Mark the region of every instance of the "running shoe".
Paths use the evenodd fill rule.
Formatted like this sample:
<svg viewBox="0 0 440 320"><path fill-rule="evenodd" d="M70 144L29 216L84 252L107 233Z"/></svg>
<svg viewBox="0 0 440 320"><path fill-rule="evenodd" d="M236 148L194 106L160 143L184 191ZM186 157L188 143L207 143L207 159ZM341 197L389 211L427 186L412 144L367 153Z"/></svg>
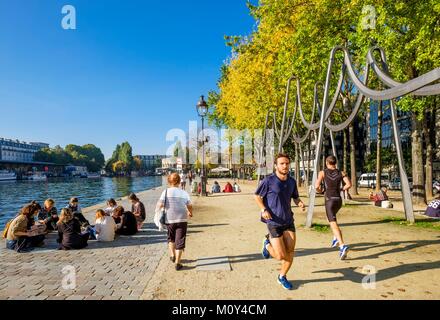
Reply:
<svg viewBox="0 0 440 320"><path fill-rule="evenodd" d="M288 290L292 290L293 288L292 284L287 280L286 276L280 276L279 274L278 279L278 283L282 285L284 289Z"/></svg>
<svg viewBox="0 0 440 320"><path fill-rule="evenodd" d="M340 248L340 251L339 256L341 260L343 260L347 257L347 253L349 248L347 245L344 245L344 246Z"/></svg>
<svg viewBox="0 0 440 320"><path fill-rule="evenodd" d="M263 241L262 251L262 255L264 259L268 259L270 258L270 254L266 247L266 246L271 243L270 242L268 238L265 238Z"/></svg>
<svg viewBox="0 0 440 320"><path fill-rule="evenodd" d="M183 265L181 264L176 264L175 267L176 271L178 271L182 269L183 267Z"/></svg>
<svg viewBox="0 0 440 320"><path fill-rule="evenodd" d="M337 247L339 242L338 241L336 238L334 238L331 244L331 248L333 248Z"/></svg>

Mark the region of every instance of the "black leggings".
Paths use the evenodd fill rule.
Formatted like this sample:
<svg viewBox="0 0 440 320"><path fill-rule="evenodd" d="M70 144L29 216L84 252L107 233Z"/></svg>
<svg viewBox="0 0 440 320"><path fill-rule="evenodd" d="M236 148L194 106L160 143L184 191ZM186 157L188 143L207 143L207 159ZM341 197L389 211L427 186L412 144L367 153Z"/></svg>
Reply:
<svg viewBox="0 0 440 320"><path fill-rule="evenodd" d="M339 197L333 197L327 198L326 196L325 204L326 214L329 222L335 222L337 221L336 216L338 212L342 206L342 199Z"/></svg>

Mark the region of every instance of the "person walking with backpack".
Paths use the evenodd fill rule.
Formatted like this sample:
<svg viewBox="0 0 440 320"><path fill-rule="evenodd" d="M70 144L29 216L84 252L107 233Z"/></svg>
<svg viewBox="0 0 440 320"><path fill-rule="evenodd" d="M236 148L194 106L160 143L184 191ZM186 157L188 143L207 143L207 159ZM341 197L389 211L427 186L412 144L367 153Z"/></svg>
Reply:
<svg viewBox="0 0 440 320"><path fill-rule="evenodd" d="M327 218L334 236L331 245L332 249L339 245L339 256L342 261L346 258L349 247L344 243L341 230L340 229L337 222L336 216L342 205L341 191L346 191L351 188L352 185L350 180L346 174L338 170L336 166L337 162L336 158L333 156L326 157L326 170L319 172L315 187L318 193L322 193L321 183L324 182L325 188L325 206ZM342 189L342 182L344 182L344 186Z"/></svg>
<svg viewBox="0 0 440 320"><path fill-rule="evenodd" d="M257 204L261 210L261 220L266 223L269 233L263 241L262 256L268 260L271 256L281 262L281 270L277 280L281 284L284 289L293 290L292 284L287 280L286 276L293 263L295 245L296 243L296 232L291 204L292 199L304 212L305 205L299 198L296 180L289 176L290 160L288 155L280 153L275 157L275 166L276 172L266 177L260 184L255 193L255 197Z"/></svg>
<svg viewBox="0 0 440 320"><path fill-rule="evenodd" d="M159 207L165 210L165 224L167 228L168 244L170 255L170 259L175 265L175 270L181 270L182 268L181 260L183 252L186 246L186 238L188 223L187 224L188 218L193 216L192 210L192 206L189 194L180 188L180 177L176 172L167 177L169 188L163 191L159 200Z"/></svg>

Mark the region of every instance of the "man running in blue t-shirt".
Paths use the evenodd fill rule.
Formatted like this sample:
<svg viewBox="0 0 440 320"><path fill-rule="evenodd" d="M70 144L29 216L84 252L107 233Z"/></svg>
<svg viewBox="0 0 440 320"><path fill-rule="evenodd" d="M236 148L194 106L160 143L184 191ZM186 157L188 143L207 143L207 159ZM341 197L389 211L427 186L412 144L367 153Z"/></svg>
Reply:
<svg viewBox="0 0 440 320"><path fill-rule="evenodd" d="M256 201L261 210L261 215L262 219L267 225L270 234L264 239L262 253L263 257L267 259L271 256L276 259L282 261L281 272L278 277L278 281L285 289L292 290L292 284L287 280L286 275L292 265L296 240L293 213L291 207L291 198L304 211L306 206L299 198L296 180L289 176L290 159L288 155L284 154L278 154L275 159L275 165L276 173L270 175L263 180L255 193L256 197Z"/></svg>

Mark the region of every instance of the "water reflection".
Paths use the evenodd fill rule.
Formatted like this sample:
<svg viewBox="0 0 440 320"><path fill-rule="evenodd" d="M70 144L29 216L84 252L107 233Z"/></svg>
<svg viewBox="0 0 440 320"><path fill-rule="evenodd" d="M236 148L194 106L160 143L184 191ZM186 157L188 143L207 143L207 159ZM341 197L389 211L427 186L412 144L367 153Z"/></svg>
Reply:
<svg viewBox="0 0 440 320"><path fill-rule="evenodd" d="M65 178L55 178L40 182L26 181L0 182L0 226L3 226L6 221L17 214L21 207L32 200L36 200L42 204L45 199L50 198L54 199L58 209L66 206L70 198L74 196L78 197L82 207L87 207L104 201L110 198L118 198L126 196L132 192L138 192L160 186L162 183L162 177L116 178L82 179L78 178L63 179Z"/></svg>

